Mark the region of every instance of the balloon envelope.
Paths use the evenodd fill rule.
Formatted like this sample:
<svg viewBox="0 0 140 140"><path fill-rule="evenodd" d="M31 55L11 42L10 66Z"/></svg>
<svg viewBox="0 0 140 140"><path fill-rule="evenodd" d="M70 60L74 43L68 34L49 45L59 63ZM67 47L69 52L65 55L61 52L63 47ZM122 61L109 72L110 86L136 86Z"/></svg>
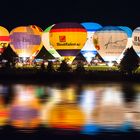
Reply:
<svg viewBox="0 0 140 140"><path fill-rule="evenodd" d="M59 23L53 26L51 30L50 31L50 42L52 45L56 50L62 57L72 57L71 62L83 47L86 41L87 36L87 32L85 28L81 25L78 23L74 23L68 22L66 23Z"/></svg>
<svg viewBox="0 0 140 140"><path fill-rule="evenodd" d="M121 54L125 48L127 43L127 38L128 38L126 33L121 29L117 27L113 26L107 26L102 28L96 32L95 33L93 37L93 40L95 47L100 55L102 56L105 61L116 61L116 60Z"/></svg>
<svg viewBox="0 0 140 140"><path fill-rule="evenodd" d="M81 51L82 55L85 57L88 62L90 62L91 61L94 56L95 58L96 53L97 55L97 50L96 50L94 45L93 42L93 36L95 32L96 31L102 28L102 26L100 24L92 22L85 22L80 24L83 26L84 26L87 31L87 40L84 46Z"/></svg>
<svg viewBox="0 0 140 140"><path fill-rule="evenodd" d="M1 26L0 27L0 53L2 54L7 46L8 46L10 39L9 38L9 34L8 30Z"/></svg>
<svg viewBox="0 0 140 140"><path fill-rule="evenodd" d="M41 36L40 32L39 32L35 29L28 26L20 26L22 27L18 27L14 29L10 32L10 44L13 50L17 53L19 57L30 57L40 48L41 42Z"/></svg>

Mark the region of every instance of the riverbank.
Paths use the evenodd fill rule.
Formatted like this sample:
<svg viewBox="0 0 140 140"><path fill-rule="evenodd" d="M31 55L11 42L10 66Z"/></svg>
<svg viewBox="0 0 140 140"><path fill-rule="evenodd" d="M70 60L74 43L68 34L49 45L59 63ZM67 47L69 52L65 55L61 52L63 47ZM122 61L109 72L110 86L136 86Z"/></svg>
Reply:
<svg viewBox="0 0 140 140"><path fill-rule="evenodd" d="M6 70L0 70L0 81L13 81L17 82L22 81L26 81L41 82L39 81L46 82L89 82L104 81L119 82L119 81L123 82L127 81L131 82L139 82L140 80L140 73L135 73L130 75L122 73L118 71L92 71L74 72L49 72L40 70L22 69L12 69L8 70L8 69Z"/></svg>

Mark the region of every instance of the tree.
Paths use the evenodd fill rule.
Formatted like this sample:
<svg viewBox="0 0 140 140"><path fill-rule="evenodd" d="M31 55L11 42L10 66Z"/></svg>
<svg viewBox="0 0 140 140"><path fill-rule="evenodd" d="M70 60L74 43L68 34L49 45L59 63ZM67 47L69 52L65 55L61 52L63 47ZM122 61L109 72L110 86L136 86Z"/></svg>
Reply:
<svg viewBox="0 0 140 140"><path fill-rule="evenodd" d="M58 71L63 72L68 72L72 69L70 67L64 59L60 65L60 69L59 67Z"/></svg>
<svg viewBox="0 0 140 140"><path fill-rule="evenodd" d="M45 65L44 60L41 65L41 71L45 71Z"/></svg>
<svg viewBox="0 0 140 140"><path fill-rule="evenodd" d="M135 73L135 71L139 66L139 57L134 50L132 46L131 48L129 48L125 51L124 56L120 63L119 68L121 72L128 74L132 74L134 71Z"/></svg>
<svg viewBox="0 0 140 140"><path fill-rule="evenodd" d="M85 72L85 70L84 65L82 61L79 61L75 70L77 72Z"/></svg>
<svg viewBox="0 0 140 140"><path fill-rule="evenodd" d="M48 64L47 68L47 72L55 72L55 70L53 66L53 62L51 61L49 61Z"/></svg>

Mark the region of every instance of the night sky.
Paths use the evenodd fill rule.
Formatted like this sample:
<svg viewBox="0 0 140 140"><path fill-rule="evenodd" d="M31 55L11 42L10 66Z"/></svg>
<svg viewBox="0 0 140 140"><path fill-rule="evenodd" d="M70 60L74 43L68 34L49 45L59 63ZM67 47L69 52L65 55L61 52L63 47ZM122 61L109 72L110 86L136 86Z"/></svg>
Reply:
<svg viewBox="0 0 140 140"><path fill-rule="evenodd" d="M54 23L71 21L78 22L95 22L99 23L104 26L109 25L119 25L128 26L133 29L134 29L139 26L140 26L140 4L135 0L102 0L62 0L21 0L17 1L11 0L2 0L0 4L0 25L5 27L10 31L17 26L26 25L32 24L40 26L43 30L50 25Z"/></svg>

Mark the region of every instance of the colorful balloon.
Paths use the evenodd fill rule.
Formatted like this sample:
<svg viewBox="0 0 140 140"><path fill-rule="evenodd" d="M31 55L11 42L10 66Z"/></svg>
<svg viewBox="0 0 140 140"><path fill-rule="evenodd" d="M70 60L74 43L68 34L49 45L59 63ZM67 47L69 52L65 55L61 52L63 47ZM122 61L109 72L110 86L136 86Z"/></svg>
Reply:
<svg viewBox="0 0 140 140"><path fill-rule="evenodd" d="M102 26L100 24L92 22L85 22L80 24L83 26L84 26L87 31L87 40L84 46L81 51L81 52L86 59L89 63L91 62L92 58L94 58L97 53L97 49L96 51L94 44L93 43L93 36L95 32L96 31L102 28Z"/></svg>
<svg viewBox="0 0 140 140"><path fill-rule="evenodd" d="M75 57L83 47L86 41L87 37L87 32L85 28L81 25L78 23L66 22L68 23L59 23L54 25L50 31L50 42L51 44L62 57L70 59L69 63L70 62L72 62Z"/></svg>
<svg viewBox="0 0 140 140"><path fill-rule="evenodd" d="M50 40L49 35L51 28L55 25L52 25L50 26L46 29L45 30L42 34L42 42L43 44L50 54L51 54L56 58L60 58L61 57L53 47L50 43Z"/></svg>
<svg viewBox="0 0 140 140"><path fill-rule="evenodd" d="M20 26L22 27L18 27L14 29L10 32L10 45L14 51L18 54L19 57L30 57L40 48L41 44L41 33L39 32L35 29L28 26Z"/></svg>
<svg viewBox="0 0 140 140"><path fill-rule="evenodd" d="M7 46L8 46L10 39L9 38L9 34L8 30L1 26L0 27L0 54L2 54Z"/></svg>
<svg viewBox="0 0 140 140"><path fill-rule="evenodd" d="M139 57L140 57L140 27L139 27L135 29L132 34L132 41L133 47Z"/></svg>
<svg viewBox="0 0 140 140"><path fill-rule="evenodd" d="M117 27L113 26L107 26L102 28L96 32L95 33L93 37L93 42L95 46L95 47L100 55L101 55L102 58L103 56L104 61L109 62L109 63L117 60L117 59L121 54L126 47L127 43L127 38L128 38L126 33L121 29Z"/></svg>

